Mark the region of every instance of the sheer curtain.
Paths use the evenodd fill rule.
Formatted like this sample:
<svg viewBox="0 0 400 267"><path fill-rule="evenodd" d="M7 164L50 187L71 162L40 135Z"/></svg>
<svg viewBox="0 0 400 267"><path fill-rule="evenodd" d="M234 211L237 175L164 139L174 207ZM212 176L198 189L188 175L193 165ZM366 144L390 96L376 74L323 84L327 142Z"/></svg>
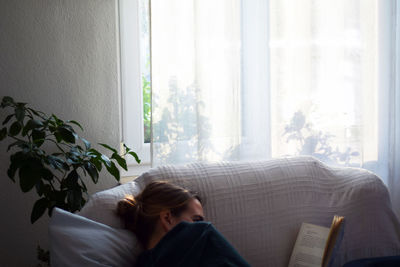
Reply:
<svg viewBox="0 0 400 267"><path fill-rule="evenodd" d="M400 172L399 142L400 138L399 41L399 3L395 0L218 0L151 0L152 106L152 166L198 161L240 160L261 159L294 155L312 155L329 164L366 168L377 173L390 188L395 206L400 207Z"/></svg>
<svg viewBox="0 0 400 267"><path fill-rule="evenodd" d="M241 39L240 12L240 0L215 1L211 0L194 1L190 0L151 1L152 110L152 137L153 165L172 163L179 163L198 160L207 161L219 160L228 158L236 152L232 151L240 144L241 134L241 62L240 43Z"/></svg>

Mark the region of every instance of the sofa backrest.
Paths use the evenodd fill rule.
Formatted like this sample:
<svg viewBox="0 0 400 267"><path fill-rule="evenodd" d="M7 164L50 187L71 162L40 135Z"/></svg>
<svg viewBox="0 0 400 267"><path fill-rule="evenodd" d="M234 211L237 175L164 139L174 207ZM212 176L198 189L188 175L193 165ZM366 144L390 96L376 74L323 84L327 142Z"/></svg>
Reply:
<svg viewBox="0 0 400 267"><path fill-rule="evenodd" d="M204 200L204 210L206 216L252 266L287 266L301 223L305 222L329 227L334 215L338 214L347 217L344 237L333 266L341 266L346 262L357 258L394 255L400 253L400 229L398 221L392 210L387 188L377 176L366 170L354 168L332 168L311 157L295 157L289 158L247 162L197 163L175 166L161 166L144 173L134 181L93 195L79 214L86 217L113 227L122 227L122 223L114 213L117 202L127 194L137 194L149 182L155 180L166 180L199 192Z"/></svg>

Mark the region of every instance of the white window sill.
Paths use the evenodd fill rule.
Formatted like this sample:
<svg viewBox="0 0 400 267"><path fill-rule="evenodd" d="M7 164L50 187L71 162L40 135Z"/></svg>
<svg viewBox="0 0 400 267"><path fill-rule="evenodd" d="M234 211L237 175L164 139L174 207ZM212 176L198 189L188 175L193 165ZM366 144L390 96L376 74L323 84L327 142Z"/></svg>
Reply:
<svg viewBox="0 0 400 267"><path fill-rule="evenodd" d="M121 177L120 182L122 184L132 181L142 174L143 173L149 170L151 167L150 163L144 163L142 164L136 164L128 165L128 171L121 169L120 170Z"/></svg>

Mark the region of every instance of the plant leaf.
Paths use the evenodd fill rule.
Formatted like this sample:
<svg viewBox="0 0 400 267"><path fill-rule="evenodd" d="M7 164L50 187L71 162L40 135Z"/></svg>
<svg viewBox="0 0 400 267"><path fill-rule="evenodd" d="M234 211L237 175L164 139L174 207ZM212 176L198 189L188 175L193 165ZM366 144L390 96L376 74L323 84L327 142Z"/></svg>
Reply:
<svg viewBox="0 0 400 267"><path fill-rule="evenodd" d="M57 130L56 132L55 130L54 135L56 139L57 143L60 143L63 139L61 135Z"/></svg>
<svg viewBox="0 0 400 267"><path fill-rule="evenodd" d="M5 139L5 138L7 135L7 128L5 127L1 129L0 132L0 141L4 139Z"/></svg>
<svg viewBox="0 0 400 267"><path fill-rule="evenodd" d="M100 143L98 144L112 151L113 152L118 154L117 150L113 148L106 144Z"/></svg>
<svg viewBox="0 0 400 267"><path fill-rule="evenodd" d="M96 168L98 171L99 173L102 169L102 165L101 160L97 159L99 158L92 158L94 157L90 158L90 162L92 162L96 167Z"/></svg>
<svg viewBox="0 0 400 267"><path fill-rule="evenodd" d="M18 121L22 123L24 119L25 115L25 107L24 109L25 103L17 103L17 106L15 108L15 115Z"/></svg>
<svg viewBox="0 0 400 267"><path fill-rule="evenodd" d="M79 175L76 170L77 169L73 169L68 175L64 181L63 185L62 183L62 188L66 188L70 189L76 187L78 182L79 176Z"/></svg>
<svg viewBox="0 0 400 267"><path fill-rule="evenodd" d="M51 133L55 133L57 131L57 127L53 126L53 122L51 121L46 121L51 124L50 126L49 124L48 129Z"/></svg>
<svg viewBox="0 0 400 267"><path fill-rule="evenodd" d="M70 149L69 153L72 154L77 157L81 157L83 156L81 152L81 147L76 145L74 147L73 145Z"/></svg>
<svg viewBox="0 0 400 267"><path fill-rule="evenodd" d="M123 145L125 149L126 153L128 153L131 149L127 146L126 145L124 142Z"/></svg>
<svg viewBox="0 0 400 267"><path fill-rule="evenodd" d="M111 158L116 160L117 162L123 169L127 171L127 167L126 160L116 153L113 153Z"/></svg>
<svg viewBox="0 0 400 267"><path fill-rule="evenodd" d="M85 145L87 151L88 150L91 148L91 143L87 140L83 138L81 138L81 139Z"/></svg>
<svg viewBox="0 0 400 267"><path fill-rule="evenodd" d="M64 122L58 118L55 114L52 114L51 117L52 117L54 121L56 126L60 126L64 124Z"/></svg>
<svg viewBox="0 0 400 267"><path fill-rule="evenodd" d="M34 159L28 159L28 161L19 168L19 177L21 190L24 192L27 192L31 190L40 179L41 177L41 170L42 168L40 160Z"/></svg>
<svg viewBox="0 0 400 267"><path fill-rule="evenodd" d="M15 162L11 162L11 163L7 171L7 174L10 179L14 182L15 182L15 178L14 177L16 172L20 166L20 165Z"/></svg>
<svg viewBox="0 0 400 267"><path fill-rule="evenodd" d="M18 135L22 128L21 123L18 121L15 122L10 126L9 133L11 136L15 136Z"/></svg>
<svg viewBox="0 0 400 267"><path fill-rule="evenodd" d="M10 157L10 161L11 163L7 171L7 173L10 179L15 182L15 181L14 177L17 170L24 164L28 161L28 156L27 158L26 154L21 151L20 151L13 154Z"/></svg>
<svg viewBox="0 0 400 267"><path fill-rule="evenodd" d="M48 208L48 216L50 217L52 216L52 212L54 208L56 205L57 204L53 202L55 201L51 202L50 201L50 206ZM66 205L62 206L63 205L58 205L58 207L62 209L67 210L66 207Z"/></svg>
<svg viewBox="0 0 400 267"><path fill-rule="evenodd" d="M35 115L44 119L44 113L40 111L37 111L31 108L28 108L28 110L29 110Z"/></svg>
<svg viewBox="0 0 400 267"><path fill-rule="evenodd" d="M27 154L21 151L17 152L16 153L11 155L10 157L11 163L15 163L19 165L21 165L28 161L28 157Z"/></svg>
<svg viewBox="0 0 400 267"><path fill-rule="evenodd" d="M86 154L87 156L92 158L95 157L99 159L101 159L101 156L102 154L96 150L92 148L91 149L90 148Z"/></svg>
<svg viewBox="0 0 400 267"><path fill-rule="evenodd" d="M53 155L48 155L46 158L48 164L54 168L55 169L63 169L67 171L69 170L69 165L62 159Z"/></svg>
<svg viewBox="0 0 400 267"><path fill-rule="evenodd" d="M41 170L41 177L46 180L50 181L52 180L54 175L53 174L50 170L44 167Z"/></svg>
<svg viewBox="0 0 400 267"><path fill-rule="evenodd" d="M32 132L32 138L34 143L39 147L44 143L46 134L44 131L40 131L40 130L33 129Z"/></svg>
<svg viewBox="0 0 400 267"><path fill-rule="evenodd" d="M83 207L82 203L84 203L81 189L82 188L78 187L73 190L69 190L67 193L67 201L69 209L72 212L74 212L81 209L82 205Z"/></svg>
<svg viewBox="0 0 400 267"><path fill-rule="evenodd" d="M106 166L107 167L111 167L111 163L112 163L108 157L106 155L102 154L101 155L101 159Z"/></svg>
<svg viewBox="0 0 400 267"><path fill-rule="evenodd" d="M85 170L88 172L92 180L95 184L98 182L99 175L95 166L95 165L90 162L86 162L84 165Z"/></svg>
<svg viewBox="0 0 400 267"><path fill-rule="evenodd" d="M36 186L36 190L39 196L45 195L43 196L47 197L52 190L50 185L48 184L44 184L42 180L40 180L37 184L36 182L35 188Z"/></svg>
<svg viewBox="0 0 400 267"><path fill-rule="evenodd" d="M49 203L47 199L46 198L42 198L38 200L37 200L34 205L32 210L31 217L31 222L32 224L40 218L44 213L47 208Z"/></svg>
<svg viewBox="0 0 400 267"><path fill-rule="evenodd" d="M10 105L14 104L14 102L13 98L12 98L8 96L4 96L1 103L1 107L3 108L7 106L12 106Z"/></svg>
<svg viewBox="0 0 400 267"><path fill-rule="evenodd" d="M111 166L107 166L106 164L106 167L109 173L113 176L114 176L117 181L120 181L120 174L118 169L114 163L115 162L111 162Z"/></svg>
<svg viewBox="0 0 400 267"><path fill-rule="evenodd" d="M64 190L53 190L52 193L53 193L52 196L52 200L56 202L58 206L59 205L63 205L61 204L65 203L66 193L68 193Z"/></svg>
<svg viewBox="0 0 400 267"><path fill-rule="evenodd" d="M35 184L36 191L39 196L42 196L43 194L43 192L44 184L42 180L39 181L39 182Z"/></svg>
<svg viewBox="0 0 400 267"><path fill-rule="evenodd" d="M9 114L3 122L2 125L4 125L8 123L10 119L14 116L14 114L10 114L10 116Z"/></svg>
<svg viewBox="0 0 400 267"><path fill-rule="evenodd" d="M134 157L137 163L140 164L141 161L136 153L132 151L131 151L127 153Z"/></svg>
<svg viewBox="0 0 400 267"><path fill-rule="evenodd" d="M61 138L68 143L75 143L75 136L73 132L65 127L59 127L58 129L58 133L59 133Z"/></svg>
<svg viewBox="0 0 400 267"><path fill-rule="evenodd" d="M73 120L68 120L67 123L71 123L76 125L83 131L85 130L83 128L77 121Z"/></svg>
<svg viewBox="0 0 400 267"><path fill-rule="evenodd" d="M81 180L81 187L82 191L86 193L87 192L87 188L86 185L82 179Z"/></svg>
<svg viewBox="0 0 400 267"><path fill-rule="evenodd" d="M25 152L30 150L30 146L29 142L19 141L15 144L24 151L24 154Z"/></svg>
<svg viewBox="0 0 400 267"><path fill-rule="evenodd" d="M34 119L30 119L32 120L29 120L26 124L23 129L22 134L24 136L31 130L36 128L43 127L43 123L41 121Z"/></svg>

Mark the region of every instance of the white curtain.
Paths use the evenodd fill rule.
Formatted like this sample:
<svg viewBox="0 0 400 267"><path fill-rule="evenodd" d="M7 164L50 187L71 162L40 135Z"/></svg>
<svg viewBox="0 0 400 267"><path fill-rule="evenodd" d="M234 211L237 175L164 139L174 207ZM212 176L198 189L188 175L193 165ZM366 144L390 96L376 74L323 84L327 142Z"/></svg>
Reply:
<svg viewBox="0 0 400 267"><path fill-rule="evenodd" d="M241 62L240 43L241 39L240 12L240 0L234 0L217 1L211 0L195 1L191 0L157 0L151 2L151 15L152 99L152 133L153 165L172 163L178 163L201 160L208 161L226 159L241 142Z"/></svg>
<svg viewBox="0 0 400 267"><path fill-rule="evenodd" d="M329 164L367 168L377 173L390 188L395 205L400 206L400 155L399 24L399 0L390 0L151 0L152 112L152 166L198 161L242 160L271 158L292 155L312 155Z"/></svg>

